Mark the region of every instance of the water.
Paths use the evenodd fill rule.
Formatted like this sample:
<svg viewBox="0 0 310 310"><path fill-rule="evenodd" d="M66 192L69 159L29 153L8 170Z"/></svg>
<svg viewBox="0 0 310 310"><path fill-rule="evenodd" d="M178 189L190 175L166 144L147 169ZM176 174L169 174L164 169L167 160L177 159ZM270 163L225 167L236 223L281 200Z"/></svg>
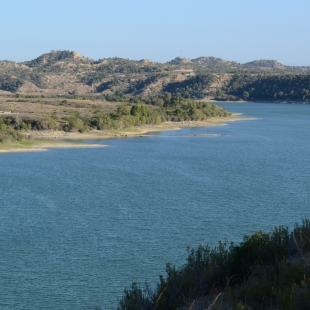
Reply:
<svg viewBox="0 0 310 310"><path fill-rule="evenodd" d="M164 274L166 262L170 262L178 266L185 262L187 245L212 244L225 238L237 242L242 240L242 236L261 229L266 231L277 225L287 225L291 227L309 214L310 172L310 105L222 103L223 108L258 119L231 123L227 126L203 128L187 128L177 132L156 133L144 138L118 139L99 142L104 144L108 143L111 147L96 149L63 149L34 153L1 154L0 159L1 170L0 247L0 309L92 309L97 305L107 309L115 309L124 288L134 281L156 283L159 274ZM218 133L225 136L203 137L171 136L178 134L197 134Z"/></svg>

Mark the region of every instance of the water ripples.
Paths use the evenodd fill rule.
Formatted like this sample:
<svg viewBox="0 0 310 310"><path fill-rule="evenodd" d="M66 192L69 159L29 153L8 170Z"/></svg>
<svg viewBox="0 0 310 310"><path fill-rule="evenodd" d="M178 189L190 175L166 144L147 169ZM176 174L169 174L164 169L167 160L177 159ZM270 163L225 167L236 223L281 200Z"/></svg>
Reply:
<svg viewBox="0 0 310 310"><path fill-rule="evenodd" d="M260 229L268 230L276 225L293 225L304 216L309 216L310 170L309 122L310 106L305 105L247 104L223 104L226 109L259 119L251 121L232 123L225 127L193 128L182 129L179 136L168 137L176 132L166 132L142 138L109 140L112 147L99 149L65 149L39 153L1 154L0 159L1 164L0 227L0 309L86 309L99 304L106 309L116 308L116 299L121 296L124 286L130 285L131 281L157 281L159 273L164 274L165 263L169 261L177 265L185 262L187 245L209 244L215 245L221 238L239 242L243 235ZM196 138L191 135L215 134L219 132L224 136L202 137Z"/></svg>

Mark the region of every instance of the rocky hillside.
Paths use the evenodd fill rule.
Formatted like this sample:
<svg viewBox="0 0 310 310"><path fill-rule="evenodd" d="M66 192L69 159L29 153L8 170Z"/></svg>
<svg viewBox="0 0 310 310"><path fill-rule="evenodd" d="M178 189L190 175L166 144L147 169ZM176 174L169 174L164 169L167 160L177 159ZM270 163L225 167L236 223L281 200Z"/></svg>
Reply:
<svg viewBox="0 0 310 310"><path fill-rule="evenodd" d="M68 51L51 51L50 53L44 54L33 60L20 63L8 61L0 61L0 91L5 92L51 96L59 95L70 96L102 96L106 95L119 97L126 96L144 96L148 97L157 96L163 92L169 92L175 95L179 94L184 97L228 100L245 99L257 99L258 91L263 91L267 100L274 99L288 99L305 100L309 97L307 92L310 88L309 77L310 67L293 67L285 66L274 60L257 60L243 64L214 57L201 57L194 59L187 59L178 57L166 63L157 63L145 59L137 61L120 58L110 58L94 60L82 56L76 52ZM298 82L294 81L297 75L299 78Z"/></svg>

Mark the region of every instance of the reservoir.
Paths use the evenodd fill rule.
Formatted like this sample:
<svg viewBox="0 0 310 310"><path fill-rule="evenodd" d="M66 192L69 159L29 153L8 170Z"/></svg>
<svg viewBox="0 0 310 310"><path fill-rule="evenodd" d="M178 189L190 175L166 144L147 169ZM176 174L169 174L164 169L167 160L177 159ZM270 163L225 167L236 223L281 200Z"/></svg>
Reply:
<svg viewBox="0 0 310 310"><path fill-rule="evenodd" d="M146 137L85 142L109 144L108 148L88 149L58 149L42 152L0 154L1 171L0 178L0 309L94 309L97 305L104 309L115 309L125 287L133 281L155 285L160 274L164 275L166 262L179 266L186 261L188 244L196 248L199 244L215 246L219 240L240 242L244 234L250 234L258 230L268 231L276 226L281 225L292 227L310 214L310 105L294 104L250 103L218 103L230 112L239 113L254 120L232 122L224 126L185 129L151 134Z"/></svg>

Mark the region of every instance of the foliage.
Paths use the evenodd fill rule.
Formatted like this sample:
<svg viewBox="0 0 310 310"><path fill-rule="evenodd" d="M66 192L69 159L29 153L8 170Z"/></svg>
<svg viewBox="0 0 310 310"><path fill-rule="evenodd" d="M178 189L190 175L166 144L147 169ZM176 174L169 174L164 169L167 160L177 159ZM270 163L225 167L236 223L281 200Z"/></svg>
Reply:
<svg viewBox="0 0 310 310"><path fill-rule="evenodd" d="M197 102L191 99L187 99L167 93L160 97L154 97L146 99L139 97L132 97L123 104L118 106L113 112L108 113L104 113L97 110L90 115L81 115L77 112L71 115L60 118L54 113L48 114L41 118L35 118L18 116L18 118L10 116L1 119L4 125L9 126L12 132L35 130L49 130L76 131L82 132L93 129L100 130L122 129L135 126L152 125L157 125L167 121L174 121L205 120L211 117L231 116L228 112L218 106L205 102ZM45 97L43 95L39 96L21 95L17 93L14 95L15 101L28 103L28 99ZM69 102L65 99L57 103L60 105L68 105L73 106L79 103ZM124 97L106 97L112 100L120 100ZM19 139L23 136L15 137ZM8 130L6 127L2 130ZM14 138L11 133L12 139Z"/></svg>
<svg viewBox="0 0 310 310"><path fill-rule="evenodd" d="M47 89L53 95L56 89L62 89L75 98L80 90L86 96L105 94L120 97L142 94L146 97L156 95L161 98L162 93L168 92L175 96L180 96L184 98L200 99L210 95L217 100L237 100L241 99L252 100L310 100L309 75L310 67L295 67L285 66L274 60L258 60L243 64L212 57L201 57L194 59L177 58L165 64L142 60L138 61L121 58L108 58L95 61L81 56L73 51L52 51L33 60L20 63L16 63L8 61L0 61L0 90L15 92L27 81L42 89ZM27 85L23 91L31 90ZM82 87L86 85L91 87Z"/></svg>
<svg viewBox="0 0 310 310"><path fill-rule="evenodd" d="M212 249L208 246L199 246L196 250L189 247L187 262L182 266L177 268L169 263L166 267L166 277L161 276L151 299L142 294L143 290L136 283L124 291L124 296L120 301L120 309L141 310L150 308L159 310L178 309L284 309L309 309L310 303L310 266L308 257L310 246L310 221L305 219L301 225L297 225L290 233L287 227L279 227L266 234L259 231L250 236L245 236L242 242L237 245L220 242L218 246ZM135 296L135 303L129 303L128 296ZM144 308L143 303L149 305Z"/></svg>
<svg viewBox="0 0 310 310"><path fill-rule="evenodd" d="M230 81L230 83L223 89L226 94L234 95L244 99L255 100L303 100L310 99L310 74L277 74L279 75L265 74L254 75L246 74L235 74Z"/></svg>
<svg viewBox="0 0 310 310"><path fill-rule="evenodd" d="M14 78L7 76L3 76L1 77L0 78L0 90L15 92L17 89L23 85L23 82L20 80L16 78Z"/></svg>
<svg viewBox="0 0 310 310"><path fill-rule="evenodd" d="M96 84L101 82L105 78L111 75L120 74L155 74L159 73L163 71L163 65L156 63L145 63L138 61L132 61L127 59L117 58L109 58L105 60L100 60L92 63L95 64L101 64L95 68L96 70L85 75L81 78L81 82L82 82L88 85ZM98 88L102 91L102 87ZM152 76L151 79L155 77Z"/></svg>
<svg viewBox="0 0 310 310"><path fill-rule="evenodd" d="M119 301L119 305L118 310L131 310L138 309L153 310L154 308L153 306L155 301L154 298L155 298L154 294L149 288L147 284L145 288L143 289L136 283L132 283L129 289L125 288L123 298Z"/></svg>
<svg viewBox="0 0 310 310"><path fill-rule="evenodd" d="M0 117L0 142L4 142L18 140L22 140L23 136L22 135L19 131L15 130L16 126L16 120L12 117L4 117L6 118Z"/></svg>
<svg viewBox="0 0 310 310"><path fill-rule="evenodd" d="M192 76L185 80L181 82L176 82L170 83L166 86L164 87L163 91L172 93L172 94L176 95L178 94L185 98L195 98L200 99L206 96L206 90L215 79L215 76L211 74L197 74L199 75Z"/></svg>
<svg viewBox="0 0 310 310"><path fill-rule="evenodd" d="M129 87L127 88L126 93L127 94L138 92L142 90L144 88L153 83L157 82L159 78L163 76L164 75L152 75L144 79L142 79L131 83Z"/></svg>

